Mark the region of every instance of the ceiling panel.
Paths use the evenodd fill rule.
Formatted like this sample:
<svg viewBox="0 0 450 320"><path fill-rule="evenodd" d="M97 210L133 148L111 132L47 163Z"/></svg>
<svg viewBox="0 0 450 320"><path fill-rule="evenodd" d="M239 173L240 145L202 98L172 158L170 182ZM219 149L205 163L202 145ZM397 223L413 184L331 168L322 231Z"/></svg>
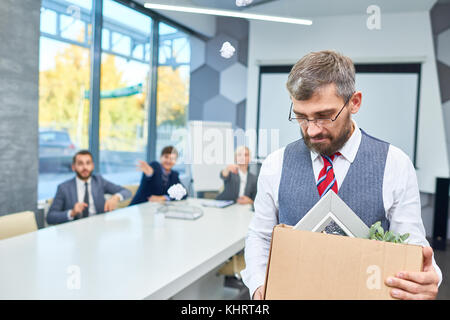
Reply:
<svg viewBox="0 0 450 320"><path fill-rule="evenodd" d="M376 3L372 0L341 0L337 1L323 0L254 0L252 4L248 7L237 7L234 0L136 0L141 3L149 2L174 5L232 10L243 10L250 12L265 14L286 16L302 18L338 15L348 15L365 14L368 7L375 4L380 7L382 13L402 12L429 11L438 0L377 0ZM449 0L440 0L444 2Z"/></svg>

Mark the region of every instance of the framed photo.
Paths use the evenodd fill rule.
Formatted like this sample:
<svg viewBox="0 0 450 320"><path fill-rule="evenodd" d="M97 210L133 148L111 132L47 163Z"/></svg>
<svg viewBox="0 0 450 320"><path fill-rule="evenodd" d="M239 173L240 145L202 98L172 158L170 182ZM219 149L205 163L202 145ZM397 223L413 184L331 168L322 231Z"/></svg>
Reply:
<svg viewBox="0 0 450 320"><path fill-rule="evenodd" d="M361 238L368 238L369 234L369 228L337 194L332 190L326 193L294 227L294 229L316 232L323 232L330 224L334 224L334 227L340 229L346 236Z"/></svg>

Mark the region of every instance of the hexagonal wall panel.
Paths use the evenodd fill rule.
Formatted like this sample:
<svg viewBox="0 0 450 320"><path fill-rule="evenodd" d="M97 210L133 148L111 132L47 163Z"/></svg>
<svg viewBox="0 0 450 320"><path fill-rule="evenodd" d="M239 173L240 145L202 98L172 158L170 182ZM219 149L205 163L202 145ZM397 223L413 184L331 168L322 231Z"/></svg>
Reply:
<svg viewBox="0 0 450 320"><path fill-rule="evenodd" d="M230 101L221 95L217 95L205 103L203 113L203 120L208 121L214 121L231 122L234 126L236 117L236 106Z"/></svg>
<svg viewBox="0 0 450 320"><path fill-rule="evenodd" d="M191 37L190 38L191 56L190 63L190 71L192 72L196 70L198 68L205 64L206 60L205 53L206 55L206 46L205 42L193 36Z"/></svg>
<svg viewBox="0 0 450 320"><path fill-rule="evenodd" d="M227 68L236 62L238 58L239 47L238 40L224 34L218 34L216 37L208 41L206 45L206 63L212 68L218 71L221 71ZM222 47L223 43L228 42L234 47L236 51L235 51L233 56L229 58L222 57L220 51Z"/></svg>
<svg viewBox="0 0 450 320"><path fill-rule="evenodd" d="M450 100L450 91L448 85L450 82L450 66L444 64L439 61L437 61L437 68L439 77L439 81L441 97L441 101L444 102Z"/></svg>
<svg viewBox="0 0 450 320"><path fill-rule="evenodd" d="M223 33L232 37L238 40L248 37L249 28L249 24L248 20L240 18L224 17L217 17L217 33Z"/></svg>
<svg viewBox="0 0 450 320"><path fill-rule="evenodd" d="M189 120L202 120L203 118L203 104L200 100L195 97L191 95L189 98L188 116Z"/></svg>
<svg viewBox="0 0 450 320"><path fill-rule="evenodd" d="M246 104L246 100L245 100L241 102L236 106L236 126L243 129L245 128L245 123L246 117L245 119Z"/></svg>
<svg viewBox="0 0 450 320"><path fill-rule="evenodd" d="M226 69L220 73L220 94L224 96L234 103L236 104L240 102L245 99L247 92L247 68L239 63L235 63L230 67Z"/></svg>
<svg viewBox="0 0 450 320"><path fill-rule="evenodd" d="M447 30L441 33L437 36L437 59L443 63L448 64L446 65L450 66L450 29L447 29Z"/></svg>
<svg viewBox="0 0 450 320"><path fill-rule="evenodd" d="M442 104L443 113L444 117L444 122L446 123L450 123L450 100L445 103ZM447 134L450 135L450 132Z"/></svg>
<svg viewBox="0 0 450 320"><path fill-rule="evenodd" d="M191 84L190 83L191 88L190 92L192 96L199 99L199 101L204 102L213 97L219 93L219 73L208 66L204 65L192 73L190 78Z"/></svg>
<svg viewBox="0 0 450 320"><path fill-rule="evenodd" d="M433 33L435 35L442 32L443 31L450 28L450 5L448 4L443 3L446 2L450 2L447 0L439 0L432 8L430 11L431 20Z"/></svg>
<svg viewBox="0 0 450 320"><path fill-rule="evenodd" d="M443 111L444 122L446 125L450 124L450 100L448 101L442 105ZM450 142L449 144L450 138L450 133L447 129L446 138L447 136L447 151L449 154L450 156Z"/></svg>
<svg viewBox="0 0 450 320"><path fill-rule="evenodd" d="M248 66L248 44L249 40L247 36L246 38L239 40L239 45L238 62L239 62L245 66Z"/></svg>

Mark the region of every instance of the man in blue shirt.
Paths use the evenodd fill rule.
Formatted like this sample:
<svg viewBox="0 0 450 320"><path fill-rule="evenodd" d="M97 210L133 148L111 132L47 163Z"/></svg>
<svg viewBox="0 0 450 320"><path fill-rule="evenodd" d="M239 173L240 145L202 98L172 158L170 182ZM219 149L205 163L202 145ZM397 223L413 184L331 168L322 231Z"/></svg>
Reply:
<svg viewBox="0 0 450 320"><path fill-rule="evenodd" d="M143 173L139 187L135 195L130 204L133 205L149 201L154 202L161 202L170 201L171 199L168 193L168 189L172 186L180 183L178 172L172 169L176 163L178 156L177 150L172 146L167 146L161 151L160 162L154 161L149 164L144 161L139 161L139 168ZM183 198L184 200L187 196L186 194Z"/></svg>

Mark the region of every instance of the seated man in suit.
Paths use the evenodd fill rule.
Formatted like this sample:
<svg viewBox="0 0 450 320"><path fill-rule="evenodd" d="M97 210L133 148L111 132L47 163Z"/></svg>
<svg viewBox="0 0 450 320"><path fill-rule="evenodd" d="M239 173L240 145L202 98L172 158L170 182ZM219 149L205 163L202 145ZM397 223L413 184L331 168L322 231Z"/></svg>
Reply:
<svg viewBox="0 0 450 320"><path fill-rule="evenodd" d="M72 170L76 173L76 177L62 183L58 186L56 195L49 210L47 217L48 224L57 224L82 218L114 210L120 201L125 200L131 197L131 192L123 187L114 184L106 180L100 175L93 175L94 166L92 154L86 150L81 150L74 155L72 163ZM112 194L111 198L105 201L105 194Z"/></svg>
<svg viewBox="0 0 450 320"><path fill-rule="evenodd" d="M139 161L139 165L138 169L143 172L140 185L135 195L129 206L149 201L152 202L163 202L172 200L168 194L168 189L175 184L181 184L179 178L178 172L172 169L176 163L178 156L177 150L172 146L167 146L161 151L160 162L154 161L149 164L144 161ZM187 196L187 193L183 198L184 200Z"/></svg>
<svg viewBox="0 0 450 320"><path fill-rule="evenodd" d="M216 198L216 200L233 200L240 204L253 204L256 195L257 181L257 176L247 171L248 170L250 159L250 152L248 148L244 146L241 146L236 149L235 156L235 164L231 164L221 171L220 176L224 181L224 190Z"/></svg>

